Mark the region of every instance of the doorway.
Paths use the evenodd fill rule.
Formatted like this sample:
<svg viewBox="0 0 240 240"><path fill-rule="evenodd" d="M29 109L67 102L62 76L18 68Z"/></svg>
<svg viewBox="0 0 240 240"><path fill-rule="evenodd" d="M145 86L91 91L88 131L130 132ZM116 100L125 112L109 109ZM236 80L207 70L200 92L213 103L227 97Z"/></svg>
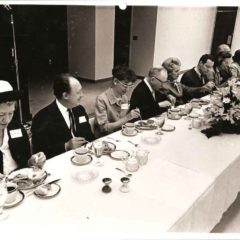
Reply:
<svg viewBox="0 0 240 240"><path fill-rule="evenodd" d="M128 6L125 10L121 10L117 5L115 8L115 27L114 48L114 66L122 64L129 65L129 57L130 37L131 25L132 7Z"/></svg>
<svg viewBox="0 0 240 240"><path fill-rule="evenodd" d="M233 34L235 25L236 18L238 7L218 7L217 10L215 25L212 44L211 53L213 55L215 54L217 46L221 44L226 44L230 46L231 48Z"/></svg>

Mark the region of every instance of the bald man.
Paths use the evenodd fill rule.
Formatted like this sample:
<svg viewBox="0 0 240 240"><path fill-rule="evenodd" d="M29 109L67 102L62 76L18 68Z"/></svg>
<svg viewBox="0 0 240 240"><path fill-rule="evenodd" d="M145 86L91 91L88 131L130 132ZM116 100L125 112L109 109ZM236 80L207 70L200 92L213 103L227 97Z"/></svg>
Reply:
<svg viewBox="0 0 240 240"><path fill-rule="evenodd" d="M82 86L78 80L69 74L60 74L55 79L53 88L56 99L49 105L38 112L34 117L32 123L32 140L34 152L42 150L46 155L48 159L66 151L80 147L87 142L95 139L90 127L88 116L83 106L80 105L80 101L83 95L82 92Z"/></svg>

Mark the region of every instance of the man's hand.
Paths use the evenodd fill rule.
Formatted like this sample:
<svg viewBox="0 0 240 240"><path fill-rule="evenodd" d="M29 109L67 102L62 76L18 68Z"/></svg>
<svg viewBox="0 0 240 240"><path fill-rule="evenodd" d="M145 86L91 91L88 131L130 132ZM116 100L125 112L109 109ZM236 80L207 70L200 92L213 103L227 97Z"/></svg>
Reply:
<svg viewBox="0 0 240 240"><path fill-rule="evenodd" d="M75 149L82 146L82 145L86 143L86 142L85 138L79 137L75 137L69 140L69 141L65 143L65 149L68 150Z"/></svg>
<svg viewBox="0 0 240 240"><path fill-rule="evenodd" d="M140 111L137 107L136 109L131 110L129 114L130 117L130 121L132 119L138 118L140 115Z"/></svg>
<svg viewBox="0 0 240 240"><path fill-rule="evenodd" d="M164 108L170 107L172 105L171 102L170 102L166 100L158 103L159 107Z"/></svg>
<svg viewBox="0 0 240 240"><path fill-rule="evenodd" d="M42 167L44 164L46 160L46 157L44 153L43 152L39 152L37 153L32 155L30 159L28 161L28 165L31 166L35 166L41 168L42 168Z"/></svg>
<svg viewBox="0 0 240 240"><path fill-rule="evenodd" d="M215 87L215 83L213 81L209 81L208 83L204 85L204 89L205 88L209 90L211 90Z"/></svg>
<svg viewBox="0 0 240 240"><path fill-rule="evenodd" d="M172 105L175 105L176 101L176 97L173 96L169 94L168 96L167 96Z"/></svg>

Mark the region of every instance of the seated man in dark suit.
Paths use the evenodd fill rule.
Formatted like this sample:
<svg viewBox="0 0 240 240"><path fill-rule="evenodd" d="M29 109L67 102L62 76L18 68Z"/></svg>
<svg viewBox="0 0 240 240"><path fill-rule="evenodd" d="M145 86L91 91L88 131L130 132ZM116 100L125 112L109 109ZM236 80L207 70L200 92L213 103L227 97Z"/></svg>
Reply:
<svg viewBox="0 0 240 240"><path fill-rule="evenodd" d="M160 114L167 110L167 108L171 106L171 103L167 95L162 92L163 88L163 84L167 81L167 72L165 68L161 67L157 68L151 68L147 77L145 77L143 81L139 83L135 89L133 91L130 102L130 109L134 109L137 108L140 110L140 114L142 119L147 119L149 118Z"/></svg>
<svg viewBox="0 0 240 240"><path fill-rule="evenodd" d="M181 79L181 83L187 86L191 87L198 88L198 89L197 93L196 91L192 94L188 94L187 98L190 100L193 98L199 98L204 96L210 93L215 86L213 81L209 81L209 80L208 76L210 72L213 72L214 60L212 56L208 54L203 54L200 59L197 66L189 70L184 73Z"/></svg>
<svg viewBox="0 0 240 240"><path fill-rule="evenodd" d="M16 105L16 101L21 97L21 91L13 90L12 86L6 81L0 80L0 173L8 174L13 170L21 168L25 168L31 165L35 165L41 167L44 163L46 159L45 155L42 152L32 155L28 135L22 124L16 121L12 121Z"/></svg>
<svg viewBox="0 0 240 240"><path fill-rule="evenodd" d="M88 116L83 106L79 105L82 95L82 86L78 80L69 74L60 74L55 78L53 88L56 99L49 105L38 112L34 117L32 123L32 135L33 151L43 151L46 155L48 159L69 150L74 149L81 146L86 143L86 140L91 141L95 139L90 127Z"/></svg>

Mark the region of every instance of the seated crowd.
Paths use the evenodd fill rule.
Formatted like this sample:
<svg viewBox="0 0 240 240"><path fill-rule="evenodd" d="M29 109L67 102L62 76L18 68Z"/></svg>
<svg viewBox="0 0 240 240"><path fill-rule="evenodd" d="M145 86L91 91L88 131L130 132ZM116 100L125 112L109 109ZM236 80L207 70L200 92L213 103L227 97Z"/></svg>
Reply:
<svg viewBox="0 0 240 240"><path fill-rule="evenodd" d="M125 66L117 66L113 68L111 86L96 98L95 111L94 133L92 132L88 116L84 107L80 105L83 94L81 84L77 78L67 73L56 76L53 85L53 91L56 99L46 107L41 110L33 117L32 124L32 143L33 155L32 155L29 141L25 130L21 124L12 120L14 110L16 105L16 101L20 98L20 91L14 91L11 85L6 81L0 80L0 173L6 174L14 169L25 167L31 165L42 165L46 159L53 157L66 151L80 147L89 142L93 141L97 138L121 129L122 125L129 121L133 122L140 119L147 119L161 114L167 111L168 107L184 104L190 101L194 98L199 98L211 93L214 90L228 85L228 80L235 78L240 80L240 50L236 51L232 58L229 46L222 44L218 48L214 57L208 54L205 54L201 56L196 66L185 72L179 81L180 74L181 62L178 58L174 57L167 58L160 67L152 67L146 77L135 85L137 78L134 71Z"/></svg>

